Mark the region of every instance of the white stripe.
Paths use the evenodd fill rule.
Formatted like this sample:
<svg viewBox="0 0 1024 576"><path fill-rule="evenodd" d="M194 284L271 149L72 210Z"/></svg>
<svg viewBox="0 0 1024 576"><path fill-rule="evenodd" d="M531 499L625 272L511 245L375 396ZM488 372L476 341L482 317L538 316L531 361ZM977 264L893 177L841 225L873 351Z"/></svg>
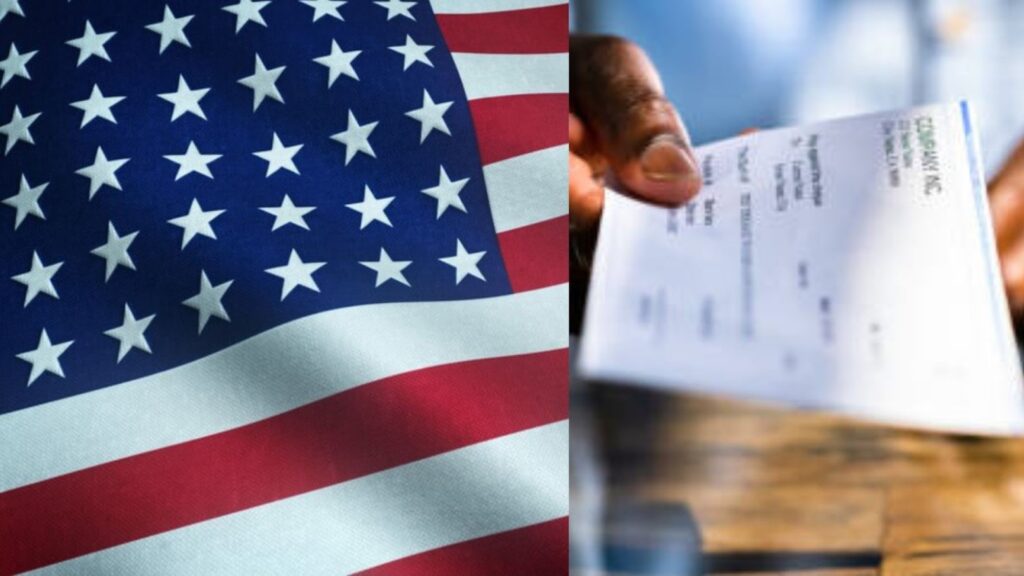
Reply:
<svg viewBox="0 0 1024 576"><path fill-rule="evenodd" d="M565 0L431 0L431 6L435 14L457 14L478 13L497 12L568 4Z"/></svg>
<svg viewBox="0 0 1024 576"><path fill-rule="evenodd" d="M482 98L526 94L553 93L568 93L568 53L522 55L453 53L453 58L469 100Z"/></svg>
<svg viewBox="0 0 1024 576"><path fill-rule="evenodd" d="M568 167L568 145L561 145L493 163L484 167L484 174L492 215L497 232L514 229L567 214Z"/></svg>
<svg viewBox="0 0 1024 576"><path fill-rule="evenodd" d="M562 285L529 292L479 300L380 304L332 310L283 324L203 359L152 376L1 416L0 422L0 492L9 489L101 463L242 426L368 382L417 369L456 362L557 349L567 347L567 285Z"/></svg>
<svg viewBox="0 0 1024 576"><path fill-rule="evenodd" d="M568 512L568 424L564 421L509 435L298 496L121 545L41 569L40 574L140 574L163 575L198 574L238 575L269 574L348 574L436 548L566 516Z"/></svg>

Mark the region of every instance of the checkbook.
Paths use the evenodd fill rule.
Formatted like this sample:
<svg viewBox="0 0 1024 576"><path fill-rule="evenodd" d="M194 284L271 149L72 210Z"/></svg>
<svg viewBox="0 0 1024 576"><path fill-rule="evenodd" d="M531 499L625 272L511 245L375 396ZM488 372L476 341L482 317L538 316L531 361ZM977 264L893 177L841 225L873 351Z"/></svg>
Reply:
<svg viewBox="0 0 1024 576"><path fill-rule="evenodd" d="M1019 434L1024 432L1024 396L1019 355L1003 288L991 224L976 129L968 102L921 107L755 133L699 147L696 153L704 184L699 195L677 210L657 207L608 191L595 257L583 330L580 371L586 378L740 397L845 413L892 424L975 434Z"/></svg>

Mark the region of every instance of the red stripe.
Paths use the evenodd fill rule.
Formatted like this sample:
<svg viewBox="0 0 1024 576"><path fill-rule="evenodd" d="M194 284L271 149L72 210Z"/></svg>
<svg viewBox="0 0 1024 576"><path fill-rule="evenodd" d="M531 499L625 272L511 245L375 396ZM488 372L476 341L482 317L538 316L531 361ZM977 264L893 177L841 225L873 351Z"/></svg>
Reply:
<svg viewBox="0 0 1024 576"><path fill-rule="evenodd" d="M393 562L358 573L359 576L434 576L442 574L485 574L489 576L564 576L568 570L568 517L550 521L437 549Z"/></svg>
<svg viewBox="0 0 1024 576"><path fill-rule="evenodd" d="M450 52L509 54L566 53L568 48L569 9L567 4L555 6L500 12L465 14L438 14L436 18Z"/></svg>
<svg viewBox="0 0 1024 576"><path fill-rule="evenodd" d="M445 365L403 374L350 390L268 419L230 431L93 467L0 494L0 574L24 571L330 485L465 446L568 417L567 351L563 350Z"/></svg>
<svg viewBox="0 0 1024 576"><path fill-rule="evenodd" d="M469 101L470 110L476 131L482 164L489 164L524 154L568 143L568 131L566 123L568 116L568 94L533 94L479 99Z"/></svg>
<svg viewBox="0 0 1024 576"><path fill-rule="evenodd" d="M521 292L568 282L568 239L569 221L567 215L504 232L498 235L499 244L513 291Z"/></svg>

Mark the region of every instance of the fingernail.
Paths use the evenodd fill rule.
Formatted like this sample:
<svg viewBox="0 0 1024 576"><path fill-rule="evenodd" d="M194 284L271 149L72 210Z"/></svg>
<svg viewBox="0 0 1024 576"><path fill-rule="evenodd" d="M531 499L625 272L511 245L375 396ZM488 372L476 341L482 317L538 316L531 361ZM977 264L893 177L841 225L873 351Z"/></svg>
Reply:
<svg viewBox="0 0 1024 576"><path fill-rule="evenodd" d="M640 164L646 179L659 182L676 181L695 177L697 173L697 168L694 160L680 144L678 138L673 135L668 134L655 137L640 155Z"/></svg>

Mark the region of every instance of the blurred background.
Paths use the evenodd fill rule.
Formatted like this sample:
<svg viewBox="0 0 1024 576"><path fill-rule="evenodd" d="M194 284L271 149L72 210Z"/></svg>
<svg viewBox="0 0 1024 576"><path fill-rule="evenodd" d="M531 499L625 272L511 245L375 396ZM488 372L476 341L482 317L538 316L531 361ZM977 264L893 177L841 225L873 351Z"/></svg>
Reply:
<svg viewBox="0 0 1024 576"><path fill-rule="evenodd" d="M996 439L933 434L883 427L826 414L806 413L721 399L666 393L574 379L572 386L572 574L580 576L643 574L779 574L835 576L971 574L1024 576L1024 440ZM970 99L978 116L986 166L991 176L1024 134L1024 0L571 0L572 31L623 35L645 49L661 73L668 95L680 111L696 145L728 137L750 127L768 128L940 101Z"/></svg>

